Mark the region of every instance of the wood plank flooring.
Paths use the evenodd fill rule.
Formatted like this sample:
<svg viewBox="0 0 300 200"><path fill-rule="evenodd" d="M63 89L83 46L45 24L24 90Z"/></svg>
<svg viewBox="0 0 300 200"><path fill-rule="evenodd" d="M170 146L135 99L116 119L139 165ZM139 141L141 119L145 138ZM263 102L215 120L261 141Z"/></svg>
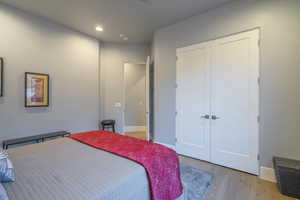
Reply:
<svg viewBox="0 0 300 200"><path fill-rule="evenodd" d="M207 171L212 172L215 176L212 184L209 188L207 192L204 200L297 200L280 194L275 183L268 182L260 179L256 176L234 170L219 166L209 163L181 156L180 155L180 160L185 163L197 168Z"/></svg>
<svg viewBox="0 0 300 200"><path fill-rule="evenodd" d="M182 156L180 156L180 161L197 168L210 172L214 173L214 179L212 185L210 185L204 200L296 200L295 198L291 198L283 195L278 191L276 184L271 182L265 181L253 175L231 169L216 165L206 162ZM141 139L146 140L146 132L129 132L125 134L128 136L135 137Z"/></svg>
<svg viewBox="0 0 300 200"><path fill-rule="evenodd" d="M126 132L125 135L133 137L144 140L148 140L147 139L146 131L137 131L133 132Z"/></svg>

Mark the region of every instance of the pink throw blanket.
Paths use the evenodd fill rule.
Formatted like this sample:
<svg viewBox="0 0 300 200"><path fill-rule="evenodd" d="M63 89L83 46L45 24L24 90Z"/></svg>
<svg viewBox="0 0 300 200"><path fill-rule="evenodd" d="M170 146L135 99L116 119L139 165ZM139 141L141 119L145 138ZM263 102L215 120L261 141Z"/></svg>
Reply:
<svg viewBox="0 0 300 200"><path fill-rule="evenodd" d="M179 159L177 153L171 149L165 147L161 145L114 133L105 131L94 131L84 133L74 134L69 137L80 142L105 151L127 158L140 164L145 168L147 173L150 184L151 194L152 200L174 200L182 194L183 189L180 178Z"/></svg>

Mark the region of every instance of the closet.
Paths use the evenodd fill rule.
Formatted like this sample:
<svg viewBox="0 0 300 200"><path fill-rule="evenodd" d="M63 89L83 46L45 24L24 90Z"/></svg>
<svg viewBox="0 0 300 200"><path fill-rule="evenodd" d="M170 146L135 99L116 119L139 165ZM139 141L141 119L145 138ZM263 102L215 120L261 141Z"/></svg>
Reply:
<svg viewBox="0 0 300 200"><path fill-rule="evenodd" d="M177 61L176 65L177 71L176 108L177 113L176 118L176 149L178 153L224 166L254 174L258 174L258 161L259 107L259 29L241 33L218 39L190 46L177 49Z"/></svg>

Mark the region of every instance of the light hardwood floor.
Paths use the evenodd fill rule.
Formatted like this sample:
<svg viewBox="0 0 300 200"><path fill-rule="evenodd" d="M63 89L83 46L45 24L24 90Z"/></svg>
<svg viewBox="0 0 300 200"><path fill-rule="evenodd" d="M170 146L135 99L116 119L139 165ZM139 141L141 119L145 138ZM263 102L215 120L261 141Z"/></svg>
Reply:
<svg viewBox="0 0 300 200"><path fill-rule="evenodd" d="M226 168L209 163L185 157L180 156L180 160L185 163L197 168L214 173L214 179L213 183L209 187L204 200L295 200L295 199L280 194L275 183L264 181L260 179L256 176L234 170Z"/></svg>
<svg viewBox="0 0 300 200"><path fill-rule="evenodd" d="M125 135L133 137L144 140L148 140L147 139L146 131L137 131L133 132L126 132Z"/></svg>

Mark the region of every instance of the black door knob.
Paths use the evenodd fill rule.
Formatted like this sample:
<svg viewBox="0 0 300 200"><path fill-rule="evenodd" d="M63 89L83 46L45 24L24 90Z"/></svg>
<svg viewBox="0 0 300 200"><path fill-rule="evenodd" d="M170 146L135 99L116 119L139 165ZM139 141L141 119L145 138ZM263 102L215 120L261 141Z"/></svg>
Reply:
<svg viewBox="0 0 300 200"><path fill-rule="evenodd" d="M205 115L201 116L201 118L208 119L210 119L210 115Z"/></svg>
<svg viewBox="0 0 300 200"><path fill-rule="evenodd" d="M220 118L214 115L212 115L212 119L215 120L220 119Z"/></svg>

